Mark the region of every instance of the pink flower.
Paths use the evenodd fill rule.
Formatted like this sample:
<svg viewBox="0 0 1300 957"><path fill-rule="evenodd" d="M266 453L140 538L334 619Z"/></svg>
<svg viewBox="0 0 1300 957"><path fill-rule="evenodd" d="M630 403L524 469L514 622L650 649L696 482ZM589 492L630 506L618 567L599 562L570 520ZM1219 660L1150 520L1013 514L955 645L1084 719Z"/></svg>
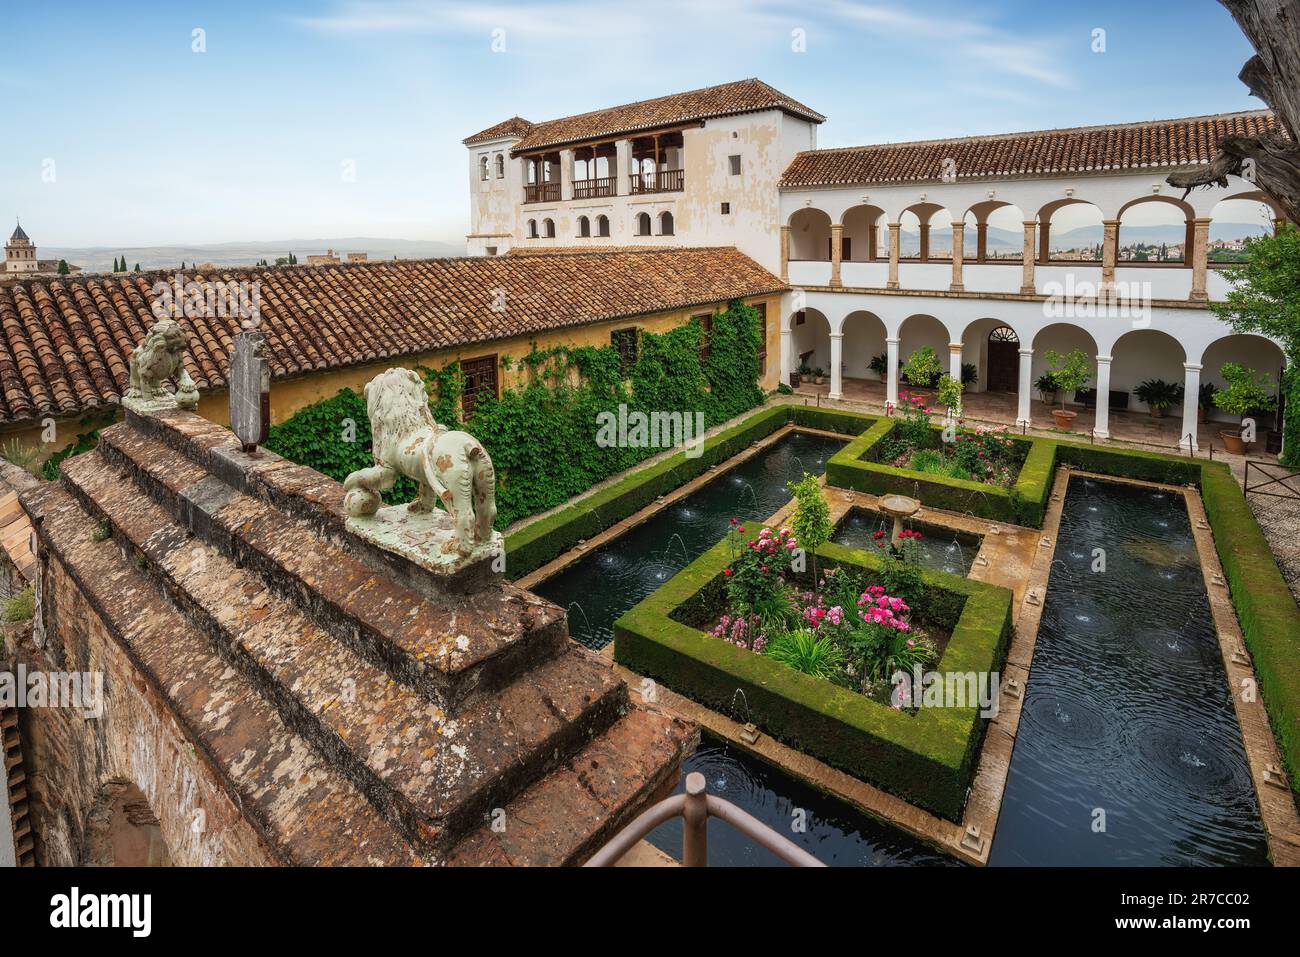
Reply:
<svg viewBox="0 0 1300 957"><path fill-rule="evenodd" d="M730 577L733 573L731 568L724 568L724 576Z"/></svg>

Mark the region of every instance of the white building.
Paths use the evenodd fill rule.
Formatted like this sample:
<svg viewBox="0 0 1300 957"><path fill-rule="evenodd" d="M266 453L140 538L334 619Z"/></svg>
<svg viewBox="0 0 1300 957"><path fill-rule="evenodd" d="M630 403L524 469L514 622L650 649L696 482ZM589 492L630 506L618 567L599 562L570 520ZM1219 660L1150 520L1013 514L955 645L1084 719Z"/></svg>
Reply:
<svg viewBox="0 0 1300 957"><path fill-rule="evenodd" d="M38 258L36 247L18 222L10 238L5 245L5 255L4 268L0 272L0 278L19 277L52 274L56 274L59 267L59 260L42 260ZM70 267L70 271L79 271L79 267Z"/></svg>
<svg viewBox="0 0 1300 957"><path fill-rule="evenodd" d="M1230 360L1278 377L1284 360L1278 345L1261 337L1235 335L1206 308L1228 285L1207 259L1211 223L1259 216L1268 199L1244 179L1183 196L1164 181L1172 170L1208 163L1226 134L1253 135L1275 125L1267 111L1106 126L821 150L814 143L821 115L755 79L535 124L515 117L467 139L472 208L471 256L517 249L655 244L734 245L792 284L781 327L783 376L798 369L802 357L830 372L830 398L840 398L853 380L884 380L886 401L897 402L899 363L925 344L948 357L952 375L971 364L979 377L971 389L1016 393L1017 420L1028 422L1034 381L1047 367L1045 352L1082 349L1093 359L1095 393L1125 407L1143 409L1130 393L1141 381L1158 378L1185 386L1180 435L1197 441L1197 390ZM1190 262L1120 261L1125 229L1160 212L1178 221L1174 245L1191 252ZM1052 240L1072 221L1096 237L1058 250ZM1094 432L1108 437L1110 402L1099 402ZM1013 236L1019 248L990 249L992 235ZM885 356L884 375L868 370L876 356Z"/></svg>

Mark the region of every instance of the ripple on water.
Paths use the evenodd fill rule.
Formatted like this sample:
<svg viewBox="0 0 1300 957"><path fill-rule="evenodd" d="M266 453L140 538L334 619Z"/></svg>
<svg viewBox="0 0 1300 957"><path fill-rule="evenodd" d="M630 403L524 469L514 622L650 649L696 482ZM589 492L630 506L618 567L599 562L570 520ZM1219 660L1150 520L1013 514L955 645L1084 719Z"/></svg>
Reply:
<svg viewBox="0 0 1300 957"><path fill-rule="evenodd" d="M1181 801L1191 794L1200 802L1223 806L1248 801L1254 790L1246 764L1241 760L1240 749L1222 733L1204 729L1138 724L1132 731L1137 750L1133 760L1139 770L1148 773Z"/></svg>
<svg viewBox="0 0 1300 957"><path fill-rule="evenodd" d="M1207 663L1207 648L1204 640L1172 628L1157 626L1149 626L1138 624L1133 630L1134 643L1150 657L1162 663L1188 667L1203 668Z"/></svg>
<svg viewBox="0 0 1300 957"><path fill-rule="evenodd" d="M1106 711L1077 688L1057 687L1044 690L1028 699L1021 720L1043 737L1036 743L1040 746L1047 743L1076 750L1092 751L1108 748L1113 736L1109 726Z"/></svg>

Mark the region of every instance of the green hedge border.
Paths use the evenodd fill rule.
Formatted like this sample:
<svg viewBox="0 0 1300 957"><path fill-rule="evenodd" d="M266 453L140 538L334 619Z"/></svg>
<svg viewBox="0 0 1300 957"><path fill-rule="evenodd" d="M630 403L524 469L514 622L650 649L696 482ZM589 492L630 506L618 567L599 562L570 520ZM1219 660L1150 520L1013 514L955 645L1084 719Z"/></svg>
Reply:
<svg viewBox="0 0 1300 957"><path fill-rule="evenodd" d="M523 577L585 539L592 537L653 502L657 497L670 492L789 423L851 436L877 423L874 416L788 404L770 406L705 440L703 454L691 459L683 452L633 471L615 483L544 518L531 522L506 537L506 566L511 579Z"/></svg>
<svg viewBox="0 0 1300 957"><path fill-rule="evenodd" d="M1029 447L1014 486L1002 488L978 482L924 473L865 460L875 447L887 437L897 425L897 419L887 418L881 420L830 459L827 468L827 481L829 485L877 495L896 493L916 497L929 506L1030 527L1041 527L1054 470L1053 449L1036 439L1014 438L1015 443Z"/></svg>
<svg viewBox="0 0 1300 957"><path fill-rule="evenodd" d="M731 715L737 688L744 692L751 719L775 738L948 819L959 821L986 723L975 707L922 709L916 715L904 714L849 690L793 670L769 658L740 649L674 619L674 613L716 587L730 559L730 544L724 539L621 618L613 625L616 661L722 713ZM992 673L1002 667L1011 633L1013 596L1010 590L927 569L922 576L952 636L934 671ZM878 555L829 543L817 551L829 563L878 570L882 561Z"/></svg>

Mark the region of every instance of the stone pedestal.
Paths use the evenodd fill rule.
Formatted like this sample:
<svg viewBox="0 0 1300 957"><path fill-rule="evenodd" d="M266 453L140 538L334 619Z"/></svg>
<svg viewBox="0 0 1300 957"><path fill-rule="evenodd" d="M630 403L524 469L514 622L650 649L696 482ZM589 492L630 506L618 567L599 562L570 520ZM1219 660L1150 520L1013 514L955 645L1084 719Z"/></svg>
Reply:
<svg viewBox="0 0 1300 957"><path fill-rule="evenodd" d="M347 518L346 529L383 552L398 556L433 576L435 588L445 593L468 593L480 590L503 577L505 562L504 538L499 531L494 531L488 542L478 544L467 556L457 551L454 522L446 511L414 511L407 505L381 507L373 516Z"/></svg>

